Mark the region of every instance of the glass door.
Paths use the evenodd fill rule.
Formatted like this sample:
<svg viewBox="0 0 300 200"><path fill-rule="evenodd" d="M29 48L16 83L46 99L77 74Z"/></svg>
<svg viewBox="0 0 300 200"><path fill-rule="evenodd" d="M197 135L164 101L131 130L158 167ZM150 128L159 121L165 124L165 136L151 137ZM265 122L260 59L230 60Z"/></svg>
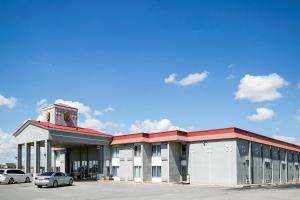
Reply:
<svg viewBox="0 0 300 200"><path fill-rule="evenodd" d="M88 177L88 179L92 180L96 180L97 179L98 165L98 161L92 160L90 161L89 162Z"/></svg>
<svg viewBox="0 0 300 200"><path fill-rule="evenodd" d="M81 178L82 180L86 180L88 177L88 170L87 161L82 161L81 170Z"/></svg>
<svg viewBox="0 0 300 200"><path fill-rule="evenodd" d="M72 173L71 173L73 178L75 179L73 180L80 180L81 176L80 178L80 161L73 161L72 169Z"/></svg>

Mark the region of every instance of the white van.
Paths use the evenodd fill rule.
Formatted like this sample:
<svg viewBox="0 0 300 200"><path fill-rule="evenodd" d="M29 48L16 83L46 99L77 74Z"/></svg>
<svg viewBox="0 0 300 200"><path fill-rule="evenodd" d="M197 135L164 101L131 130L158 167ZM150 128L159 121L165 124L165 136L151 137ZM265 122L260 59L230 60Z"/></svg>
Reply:
<svg viewBox="0 0 300 200"><path fill-rule="evenodd" d="M8 183L10 184L19 182L23 182L28 183L32 181L32 175L29 173L25 173L21 170L15 169L0 169L0 183Z"/></svg>

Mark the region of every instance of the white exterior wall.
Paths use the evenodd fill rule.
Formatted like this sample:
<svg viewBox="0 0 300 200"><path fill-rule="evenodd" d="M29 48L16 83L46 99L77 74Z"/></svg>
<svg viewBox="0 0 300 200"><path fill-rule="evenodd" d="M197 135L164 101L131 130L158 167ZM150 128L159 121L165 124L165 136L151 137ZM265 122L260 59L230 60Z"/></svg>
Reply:
<svg viewBox="0 0 300 200"><path fill-rule="evenodd" d="M191 184L196 184L229 185L237 185L237 168L236 141L232 140L220 140L218 141L196 142L190 143L189 148L189 156L188 160L189 166L188 172L190 175L190 180Z"/></svg>
<svg viewBox="0 0 300 200"><path fill-rule="evenodd" d="M31 143L32 142L37 141L41 141L48 140L49 138L49 131L45 129L32 125L28 125L18 136L17 134L16 140L17 144Z"/></svg>
<svg viewBox="0 0 300 200"><path fill-rule="evenodd" d="M119 177L121 181L133 181L133 145L131 144L129 145L121 145L120 148L119 152L120 160Z"/></svg>
<svg viewBox="0 0 300 200"><path fill-rule="evenodd" d="M156 177L152 177L152 181L157 182L161 182L159 181L165 182L169 182L169 144L167 143L161 143L161 157L159 157L161 161L160 165L158 164L154 164L152 161L152 166L161 166L161 178ZM154 158L153 156L152 158Z"/></svg>

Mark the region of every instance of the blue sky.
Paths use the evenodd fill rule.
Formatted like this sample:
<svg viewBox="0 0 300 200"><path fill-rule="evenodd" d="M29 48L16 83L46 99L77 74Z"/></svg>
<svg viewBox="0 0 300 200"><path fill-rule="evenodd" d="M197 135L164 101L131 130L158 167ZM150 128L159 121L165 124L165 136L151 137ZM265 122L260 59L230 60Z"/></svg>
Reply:
<svg viewBox="0 0 300 200"><path fill-rule="evenodd" d="M270 136L285 136L296 142L300 140L300 125L296 118L300 107L300 90L297 86L300 81L299 75L300 37L300 3L295 1L144 1L23 1L0 1L0 92L2 99L0 106L0 128L3 134L11 133L27 119L34 119L38 118L37 103L42 100L49 104L61 99L70 103L78 102L89 108L89 117L86 117L86 111L82 111L80 118L82 125L100 128L110 133L131 132L138 129L149 130L158 130L178 127L188 130L197 130L235 126ZM242 80L246 82L242 85L244 93L250 87L252 95L237 99L237 93ZM179 81L191 75L196 76L192 83L182 86ZM166 84L165 79L175 72L177 79ZM113 108L99 115L92 114L96 111L105 111L108 107ZM264 108L258 116L253 116L258 108ZM202 79L197 76L206 72L207 76ZM14 97L17 102L4 101ZM258 102L259 95L267 95ZM243 79L248 73L249 79Z"/></svg>

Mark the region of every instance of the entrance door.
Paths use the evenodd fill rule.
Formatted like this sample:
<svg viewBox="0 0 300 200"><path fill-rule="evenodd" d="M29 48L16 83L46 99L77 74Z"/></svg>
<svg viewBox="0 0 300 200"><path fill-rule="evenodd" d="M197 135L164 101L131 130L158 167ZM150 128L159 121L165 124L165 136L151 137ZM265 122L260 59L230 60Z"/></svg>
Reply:
<svg viewBox="0 0 300 200"><path fill-rule="evenodd" d="M84 180L88 179L88 170L87 161L82 161L81 170L81 179Z"/></svg>
<svg viewBox="0 0 300 200"><path fill-rule="evenodd" d="M97 146L86 146L82 147L75 147L71 148L68 150L70 155L68 155L69 160L71 160L72 164L71 166L70 164L72 176L74 177L74 180L96 180L97 178L97 174L98 174L102 173L100 163L102 163L102 161L100 161L101 157L99 150L98 148L97 150Z"/></svg>
<svg viewBox="0 0 300 200"><path fill-rule="evenodd" d="M96 180L97 179L98 165L98 161L92 160L90 161L89 162L88 177L88 179L92 180Z"/></svg>
<svg viewBox="0 0 300 200"><path fill-rule="evenodd" d="M80 167L81 169L80 165L80 161L73 161L72 168L72 176L74 179L75 180L79 180L81 179L80 170L81 172Z"/></svg>

